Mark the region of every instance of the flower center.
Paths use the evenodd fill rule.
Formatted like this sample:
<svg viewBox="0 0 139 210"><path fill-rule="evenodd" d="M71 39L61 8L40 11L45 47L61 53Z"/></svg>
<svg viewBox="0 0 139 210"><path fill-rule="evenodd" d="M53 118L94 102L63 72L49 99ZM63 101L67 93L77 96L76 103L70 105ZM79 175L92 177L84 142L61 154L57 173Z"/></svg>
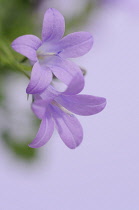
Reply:
<svg viewBox="0 0 139 210"><path fill-rule="evenodd" d="M52 57L57 55L57 51L56 53L55 51L50 43L43 43L37 50L37 57L39 60L43 60L47 61L52 58Z"/></svg>
<svg viewBox="0 0 139 210"><path fill-rule="evenodd" d="M57 54L53 52L42 53L44 52L37 51L37 55L38 59L43 59L48 58L52 56L55 56Z"/></svg>

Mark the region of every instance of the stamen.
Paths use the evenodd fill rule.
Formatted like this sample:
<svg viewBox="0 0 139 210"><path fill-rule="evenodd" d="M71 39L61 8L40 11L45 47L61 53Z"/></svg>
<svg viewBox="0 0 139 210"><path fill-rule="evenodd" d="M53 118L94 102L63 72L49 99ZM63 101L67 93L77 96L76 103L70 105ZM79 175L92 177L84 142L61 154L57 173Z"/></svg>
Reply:
<svg viewBox="0 0 139 210"><path fill-rule="evenodd" d="M37 52L37 55L38 59L42 59L46 57L53 56L54 56L58 53L50 52L45 53L39 52Z"/></svg>
<svg viewBox="0 0 139 210"><path fill-rule="evenodd" d="M66 109L66 108L59 104L54 100L50 103L55 106L56 106L61 109L61 110L67 114L72 115L73 115L73 113Z"/></svg>
<svg viewBox="0 0 139 210"><path fill-rule="evenodd" d="M49 56L53 56L57 54L58 53L50 52L45 53L39 52L37 52L37 57L41 59L42 58L48 57Z"/></svg>

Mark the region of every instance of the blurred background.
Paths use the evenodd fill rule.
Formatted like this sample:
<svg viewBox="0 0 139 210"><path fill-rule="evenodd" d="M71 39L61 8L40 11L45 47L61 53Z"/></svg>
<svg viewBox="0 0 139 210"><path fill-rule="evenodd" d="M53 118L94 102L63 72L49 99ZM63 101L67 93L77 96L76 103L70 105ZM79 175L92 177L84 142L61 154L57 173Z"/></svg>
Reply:
<svg viewBox="0 0 139 210"><path fill-rule="evenodd" d="M139 86L139 0L69 0L0 0L0 141L0 210L7 210L94 210L139 210L139 201L138 197L139 193L139 127L139 96L138 92ZM25 76L27 70L23 65L24 57L13 51L10 47L10 43L17 37L26 34L33 34L40 37L43 17L45 12L49 7L53 7L57 9L64 15L66 22L66 34L75 31L87 31L91 32L94 38L94 45L91 51L86 55L80 58L73 60L80 66L86 69L87 73L85 77L86 82L86 86L83 93L106 97L107 99L107 105L104 111L97 115L89 117L78 117L84 129L84 139L82 144L77 149L73 150L68 149L63 143L55 131L52 138L43 148L37 149L32 149L27 146L35 136L39 126L39 122L32 113L30 108L31 98L28 101L25 91L29 79ZM19 74L19 69L24 72Z"/></svg>

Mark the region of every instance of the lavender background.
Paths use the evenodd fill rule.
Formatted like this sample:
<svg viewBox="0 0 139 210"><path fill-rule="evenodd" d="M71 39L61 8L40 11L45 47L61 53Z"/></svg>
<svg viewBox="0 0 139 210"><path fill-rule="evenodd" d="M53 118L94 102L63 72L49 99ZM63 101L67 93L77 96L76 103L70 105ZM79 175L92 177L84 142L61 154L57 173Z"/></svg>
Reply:
<svg viewBox="0 0 139 210"><path fill-rule="evenodd" d="M138 129L139 121L139 98L138 94L139 80L139 5L138 1L133 1L106 1L94 14L90 16L88 24L84 30L90 31L93 35L95 40L93 49L85 56L76 60L76 63L86 68L88 72L86 78L86 86L84 93L92 94L106 97L108 102L106 109L101 113L92 117L79 117L84 129L84 140L80 147L75 150L69 150L63 143L56 132L55 132L51 141L47 145L40 149L38 160L31 164L15 160L13 154L5 152L4 144L1 142L0 151L1 156L0 165L0 187L0 209L3 210L48 210L93 210L139 210L139 201L138 197L139 193L139 152L139 133ZM25 88L28 81L24 78L18 83L10 85L15 94L11 97L12 102L11 106L14 110L14 113L19 113L20 115L14 115L16 121L22 118L25 112L30 113L30 104L26 100ZM74 12L79 4L76 0L77 5L73 1L65 8L62 0L57 4L51 1L50 5L62 10L66 12L66 10ZM25 120L24 132L30 132L29 125ZM14 130L17 135L22 132L22 128ZM6 119L2 122L6 123ZM74 4L74 11L72 9Z"/></svg>

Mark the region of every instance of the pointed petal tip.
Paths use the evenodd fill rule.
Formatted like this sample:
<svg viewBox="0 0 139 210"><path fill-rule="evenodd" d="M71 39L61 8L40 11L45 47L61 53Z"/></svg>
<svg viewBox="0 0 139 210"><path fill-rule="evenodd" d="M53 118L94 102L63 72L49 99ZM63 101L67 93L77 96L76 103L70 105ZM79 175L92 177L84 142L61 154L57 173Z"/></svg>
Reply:
<svg viewBox="0 0 139 210"><path fill-rule="evenodd" d="M104 103L103 108L104 106L103 110L106 106L107 104L107 101L105 97L104 99Z"/></svg>
<svg viewBox="0 0 139 210"><path fill-rule="evenodd" d="M60 11L55 8L51 7L53 8L48 8L45 13L50 12L54 13L52 14L55 15L55 13L59 14L63 16Z"/></svg>
<svg viewBox="0 0 139 210"><path fill-rule="evenodd" d="M98 114L99 112L103 111L106 106L107 102L106 98L100 97L101 101L101 104L96 107L96 113L94 114Z"/></svg>
<svg viewBox="0 0 139 210"><path fill-rule="evenodd" d="M77 148L79 146L70 146L66 145L69 149L73 150Z"/></svg>
<svg viewBox="0 0 139 210"><path fill-rule="evenodd" d="M50 10L54 12L56 11L59 12L58 10L52 7L52 8L47 9Z"/></svg>
<svg viewBox="0 0 139 210"><path fill-rule="evenodd" d="M45 14L44 15L49 13L53 13L54 15L55 8L48 8L45 12Z"/></svg>
<svg viewBox="0 0 139 210"><path fill-rule="evenodd" d="M66 145L68 148L73 150L80 146L80 144L81 144L83 139L81 139L80 142L77 143L76 141L76 144L68 145L66 143Z"/></svg>
<svg viewBox="0 0 139 210"><path fill-rule="evenodd" d="M26 93L29 94L41 94L45 89L46 88L42 89L33 89L32 86L31 88L29 84L28 87L26 89Z"/></svg>
<svg viewBox="0 0 139 210"><path fill-rule="evenodd" d="M102 100L102 105L105 107L107 103L107 102L106 98L102 97L100 97Z"/></svg>
<svg viewBox="0 0 139 210"><path fill-rule="evenodd" d="M37 86L39 87L37 87L30 85L30 82L26 89L26 93L29 94L41 94L42 93L47 89L48 85L45 87Z"/></svg>
<svg viewBox="0 0 139 210"><path fill-rule="evenodd" d="M39 148L44 146L47 142L47 141L43 140L45 141L42 141L43 139L42 140L40 136L40 140L38 137L36 140L36 138L29 144L28 145L29 147L34 148ZM48 141L49 139L50 139L49 137ZM44 130L44 132L45 132L45 131Z"/></svg>

